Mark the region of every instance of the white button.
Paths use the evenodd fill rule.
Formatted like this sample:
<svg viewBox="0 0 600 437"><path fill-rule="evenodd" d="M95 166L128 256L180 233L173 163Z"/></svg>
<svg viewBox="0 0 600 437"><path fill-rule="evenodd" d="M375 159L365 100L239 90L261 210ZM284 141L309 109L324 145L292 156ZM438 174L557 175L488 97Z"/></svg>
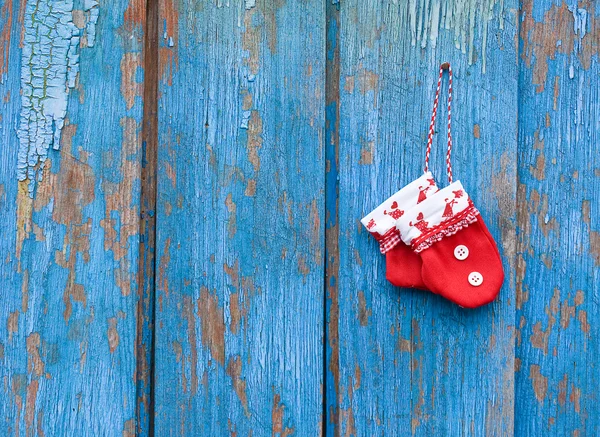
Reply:
<svg viewBox="0 0 600 437"><path fill-rule="evenodd" d="M469 256L469 252L468 248L464 245L459 245L455 247L454 251L454 255L456 259L460 260L464 260Z"/></svg>
<svg viewBox="0 0 600 437"><path fill-rule="evenodd" d="M476 287L481 285L483 282L483 276L478 272L471 272L468 277L468 280L471 285Z"/></svg>

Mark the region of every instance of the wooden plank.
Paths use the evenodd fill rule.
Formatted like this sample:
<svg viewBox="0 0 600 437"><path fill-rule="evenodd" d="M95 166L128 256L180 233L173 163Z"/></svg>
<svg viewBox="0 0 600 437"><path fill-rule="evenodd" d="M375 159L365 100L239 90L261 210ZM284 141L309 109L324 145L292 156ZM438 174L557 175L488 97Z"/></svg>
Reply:
<svg viewBox="0 0 600 437"><path fill-rule="evenodd" d="M3 294L0 306L0 378L2 382L0 435L133 435L135 431L135 358L139 207L140 142L144 1L138 0L112 2L110 8L90 0L74 4L68 1L9 1L4 2L0 14L0 63L2 72L0 134L3 151L0 157L0 251Z"/></svg>
<svg viewBox="0 0 600 437"><path fill-rule="evenodd" d="M338 285L329 289L329 345L327 362L334 384L335 403L328 410L328 420L334 422L333 435L383 435L391 430L418 435L511 435L513 431L513 393L515 284L516 110L517 106L516 1L494 2L400 2L384 6L372 1L340 3L339 22L340 61L339 162L339 270L327 280ZM499 244L507 279L497 302L474 311L462 309L428 292L395 288L385 281L384 258L379 254L376 242L366 234L358 220L376 205L422 172L428 125L439 65L446 60L454 66L454 176L462 181ZM444 135L438 135L432 157L434 174L444 184Z"/></svg>
<svg viewBox="0 0 600 437"><path fill-rule="evenodd" d="M595 2L579 2L525 1L522 10L519 115L519 157L518 224L519 228L517 317L518 331L516 353L516 408L520 413L515 419L515 435L600 435L600 418L598 414L598 387L600 383L600 370L596 364L599 353L600 229L598 210L600 203L600 157L597 150L600 137L600 116L598 48L600 44L600 10Z"/></svg>
<svg viewBox="0 0 600 437"><path fill-rule="evenodd" d="M319 435L322 415L323 284L324 154L322 133L324 128L324 4L320 2L247 2L161 2L160 15L161 28L157 226L156 383L156 435L220 435L227 431L235 435Z"/></svg>

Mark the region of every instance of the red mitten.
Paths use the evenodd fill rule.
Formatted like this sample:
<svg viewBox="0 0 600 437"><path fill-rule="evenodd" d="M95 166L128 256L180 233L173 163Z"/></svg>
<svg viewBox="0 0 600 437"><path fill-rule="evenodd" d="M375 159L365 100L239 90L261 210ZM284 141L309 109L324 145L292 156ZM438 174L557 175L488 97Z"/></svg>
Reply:
<svg viewBox="0 0 600 437"><path fill-rule="evenodd" d="M421 268L422 262L420 257L412 251L410 247L402 243L400 235L396 225L396 220L403 216L405 212L424 200L438 190L431 172L426 172L419 178L407 185L384 202L373 211L361 220L363 224L380 244L380 252L386 255L386 277L391 284L400 287L410 287L426 289L421 277Z"/></svg>
<svg viewBox="0 0 600 437"><path fill-rule="evenodd" d="M500 256L496 245L481 217L458 180L434 194L420 204L405 213L397 222L397 226L404 242L409 245L420 257L422 261L421 275L423 282L428 289L463 307L472 308L484 305L494 300L498 294L504 279L504 275Z"/></svg>

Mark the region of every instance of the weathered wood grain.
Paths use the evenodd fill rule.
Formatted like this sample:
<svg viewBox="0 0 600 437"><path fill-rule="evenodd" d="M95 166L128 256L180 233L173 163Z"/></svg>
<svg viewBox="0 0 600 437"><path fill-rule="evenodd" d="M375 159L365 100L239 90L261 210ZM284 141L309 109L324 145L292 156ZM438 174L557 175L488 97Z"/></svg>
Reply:
<svg viewBox="0 0 600 437"><path fill-rule="evenodd" d="M135 431L135 357L140 171L140 125L142 117L142 44L145 13L143 1L114 2L109 6L88 2L34 0L18 2L9 0L3 3L0 14L0 68L1 72L0 165L0 277L3 291L0 307L0 378L2 382L0 434L8 436L101 435L133 435Z"/></svg>
<svg viewBox="0 0 600 437"><path fill-rule="evenodd" d="M598 395L600 231L599 82L600 11L593 1L414 2L336 1L151 2L147 12L144 0L97 4L93 1L5 0L0 6L0 277L4 292L0 301L0 436L94 435L426 435L599 435ZM499 244L507 278L498 302L477 310L463 310L429 293L395 288L386 283L384 259L358 221L366 212L421 172L438 65L447 60L454 66L454 174L465 186ZM444 135L436 136L432 167L440 184L444 184ZM443 133L444 104L437 129Z"/></svg>
<svg viewBox="0 0 600 437"><path fill-rule="evenodd" d="M160 22L164 24L160 46L158 197L157 201L156 406L156 435L319 435L322 419L323 305L324 141L324 4L320 2L247 2L161 2Z"/></svg>
<svg viewBox="0 0 600 437"><path fill-rule="evenodd" d="M511 435L513 430L513 380L515 288L515 209L517 138L516 2L401 2L395 3L341 1L338 36L328 35L330 45L339 40L340 77L339 118L329 118L328 122L339 122L339 209L336 224L339 228L339 270L326 279L331 286L328 295L328 384L327 395L337 397L333 403L328 399L328 420L334 422L330 435ZM496 303L476 310L464 310L427 292L393 288L385 279L384 258L379 254L376 242L366 234L358 220L377 204L422 173L427 131L439 64L449 60L454 68L454 176L462 181L499 244L506 272L506 283ZM439 134L432 154L434 172L440 184L444 184L444 135Z"/></svg>
<svg viewBox="0 0 600 437"><path fill-rule="evenodd" d="M600 98L598 52L600 45L600 9L595 2L524 1L520 37L519 123L518 256L516 371L516 400L515 435L600 435L599 399L600 371L597 364L599 351L600 233L599 209L600 201Z"/></svg>

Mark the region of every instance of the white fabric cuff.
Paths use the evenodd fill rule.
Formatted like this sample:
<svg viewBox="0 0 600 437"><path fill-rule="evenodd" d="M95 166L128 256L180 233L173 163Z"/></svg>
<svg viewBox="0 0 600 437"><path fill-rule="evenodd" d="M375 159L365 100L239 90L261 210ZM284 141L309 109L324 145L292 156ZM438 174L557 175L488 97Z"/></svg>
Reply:
<svg viewBox="0 0 600 437"><path fill-rule="evenodd" d="M397 228L404 243L412 246L419 251L430 246L435 239L430 237L447 235L460 229L459 225L464 227L473 221L478 213L469 198L460 181L457 181L438 191L426 200L407 211L396 223ZM428 244L421 247L420 243L427 240Z"/></svg>
<svg viewBox="0 0 600 437"><path fill-rule="evenodd" d="M361 220L366 229L373 234L385 235L388 231L396 226L396 221L400 218L410 209L419 203L426 200L428 195L430 196L437 191L437 187L433 178L431 172L426 172L422 176L408 184L389 198Z"/></svg>

